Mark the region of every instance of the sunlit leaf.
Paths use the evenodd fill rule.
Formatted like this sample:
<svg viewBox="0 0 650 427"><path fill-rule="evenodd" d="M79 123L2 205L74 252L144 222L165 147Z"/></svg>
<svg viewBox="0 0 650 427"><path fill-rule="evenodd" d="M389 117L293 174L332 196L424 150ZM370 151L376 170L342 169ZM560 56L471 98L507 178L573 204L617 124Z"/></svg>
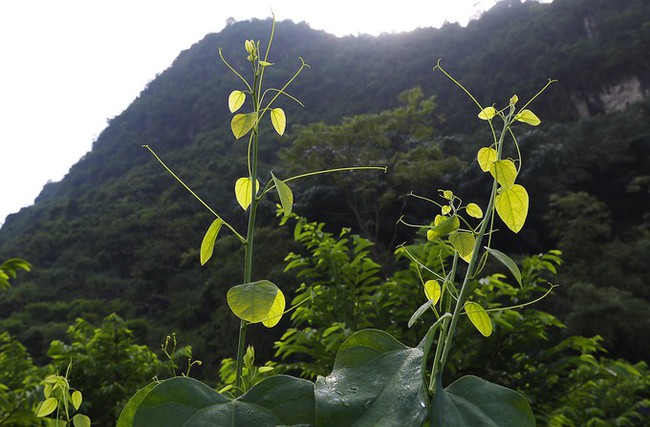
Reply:
<svg viewBox="0 0 650 427"><path fill-rule="evenodd" d="M78 410L83 400L82 394L80 391L76 390L71 394L71 399L73 406L76 410Z"/></svg>
<svg viewBox="0 0 650 427"><path fill-rule="evenodd" d="M81 414L76 414L72 419L74 427L91 427L91 421L89 417L85 415Z"/></svg>
<svg viewBox="0 0 650 427"><path fill-rule="evenodd" d="M485 107L478 115L478 117L483 120L489 120L493 118L497 113L497 110L493 107Z"/></svg>
<svg viewBox="0 0 650 427"><path fill-rule="evenodd" d="M279 179L271 171L271 175L277 191L279 197L283 212L284 216L290 215L292 211L293 201L293 194L291 189L286 183Z"/></svg>
<svg viewBox="0 0 650 427"><path fill-rule="evenodd" d="M452 210L451 206L447 205L443 205L441 209L441 213L444 215L448 215L451 211Z"/></svg>
<svg viewBox="0 0 650 427"><path fill-rule="evenodd" d="M433 305L437 304L440 299L441 295L441 286L437 280L427 280L424 284L424 291L426 296L428 300L431 300Z"/></svg>
<svg viewBox="0 0 650 427"><path fill-rule="evenodd" d="M272 63L265 61L260 60L259 63L262 67L266 67L274 65L274 63Z"/></svg>
<svg viewBox="0 0 650 427"><path fill-rule="evenodd" d="M440 224L440 223L446 219L448 218L446 217L438 214L434 219L434 226L436 226Z"/></svg>
<svg viewBox="0 0 650 427"><path fill-rule="evenodd" d="M516 105L516 104L518 101L518 96L515 94L510 98L509 103L511 105Z"/></svg>
<svg viewBox="0 0 650 427"><path fill-rule="evenodd" d="M443 190L441 196L442 194L442 197L448 200L452 200L453 196L453 192L449 190Z"/></svg>
<svg viewBox="0 0 650 427"><path fill-rule="evenodd" d="M477 160L482 171L487 172L489 171L493 163L497 160L498 156L497 151L490 147L484 147L478 150L477 156Z"/></svg>
<svg viewBox="0 0 650 427"><path fill-rule="evenodd" d="M475 238L473 234L469 232L457 232L450 234L449 241L462 259L469 263L471 259L475 243Z"/></svg>
<svg viewBox="0 0 650 427"><path fill-rule="evenodd" d="M235 184L235 192L236 198L241 207L245 210L249 207L252 197L252 190L251 179L248 177L242 177L237 180ZM259 181L256 181L256 184L255 195L259 189Z"/></svg>
<svg viewBox="0 0 650 427"><path fill-rule="evenodd" d="M496 196L495 203L496 211L501 219L513 232L518 233L522 228L525 222L527 216L529 205L529 197L527 192L523 186L516 184L510 188L506 189Z"/></svg>
<svg viewBox="0 0 650 427"><path fill-rule="evenodd" d="M44 417L50 414L55 411L58 405L58 400L54 397L50 397L43 401L36 415L38 417Z"/></svg>
<svg viewBox="0 0 650 427"><path fill-rule="evenodd" d="M280 289L274 284L267 280L258 281L235 286L229 289L227 293L227 301L230 308L236 316L251 323L257 323L262 322L266 327L271 327L278 323L285 306L285 299Z"/></svg>
<svg viewBox="0 0 650 427"><path fill-rule="evenodd" d="M279 135L283 135L286 127L286 117L284 111L280 108L276 108L271 110L270 115L272 124L275 130Z"/></svg>
<svg viewBox="0 0 650 427"><path fill-rule="evenodd" d="M513 187L517 174L517 170L515 165L513 161L507 159L505 160L498 160L493 163L490 168L490 172L492 176L496 178L497 182L503 187L507 189Z"/></svg>
<svg viewBox="0 0 650 427"><path fill-rule="evenodd" d="M492 255L499 261L508 268L520 286L522 286L522 275L518 267L514 261L510 257L504 253L495 249L486 247L486 250Z"/></svg>
<svg viewBox="0 0 650 427"><path fill-rule="evenodd" d="M233 113L240 109L244 103L246 99L246 95L243 91L235 90L230 93L228 100L228 104L230 112Z"/></svg>
<svg viewBox="0 0 650 427"><path fill-rule="evenodd" d="M285 309L286 305L286 301L282 291L278 290L278 292L268 313L266 318L262 322L263 325L268 328L271 328L277 325L281 319Z"/></svg>
<svg viewBox="0 0 650 427"><path fill-rule="evenodd" d="M427 231L427 240L431 241L437 238L444 236L453 232L457 230L460 226L460 221L456 214L451 217L447 218Z"/></svg>
<svg viewBox="0 0 650 427"><path fill-rule="evenodd" d="M483 216L483 212L481 208L475 203L469 203L466 207L466 211L468 215L474 218L481 219Z"/></svg>
<svg viewBox="0 0 650 427"><path fill-rule="evenodd" d="M247 114L237 114L232 118L231 123L231 130L234 135L236 139L239 139L247 134L254 126L257 120L257 113L249 113Z"/></svg>
<svg viewBox="0 0 650 427"><path fill-rule="evenodd" d="M525 109L516 115L515 118L518 121L526 123L535 126L540 125L541 121L533 112L527 109Z"/></svg>
<svg viewBox="0 0 650 427"><path fill-rule="evenodd" d="M205 265L205 264L211 257L213 253L215 243L219 232L223 224L223 220L220 218L216 218L209 227L204 236L201 244L200 251L200 259L201 265Z"/></svg>
<svg viewBox="0 0 650 427"><path fill-rule="evenodd" d="M486 337L490 336L493 328L491 320L488 314L482 306L477 303L473 302L468 302L464 304L464 309L468 317L471 322L480 333Z"/></svg>

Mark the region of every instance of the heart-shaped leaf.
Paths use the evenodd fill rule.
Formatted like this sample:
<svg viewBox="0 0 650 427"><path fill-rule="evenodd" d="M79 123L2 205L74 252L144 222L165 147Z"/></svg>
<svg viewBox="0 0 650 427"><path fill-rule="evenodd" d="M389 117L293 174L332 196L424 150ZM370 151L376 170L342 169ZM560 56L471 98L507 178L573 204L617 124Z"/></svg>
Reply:
<svg viewBox="0 0 650 427"><path fill-rule="evenodd" d="M449 241L459 255L465 262L469 263L471 259L474 247L476 240L473 234L469 232L455 232L449 235Z"/></svg>
<svg viewBox="0 0 650 427"><path fill-rule="evenodd" d="M529 205L529 197L527 192L523 186L516 184L510 188L505 189L496 196L495 203L496 211L501 219L513 232L518 233L523 227L527 216Z"/></svg>
<svg viewBox="0 0 650 427"><path fill-rule="evenodd" d="M424 283L424 287L425 295L428 300L432 300L433 305L437 304L441 296L441 287L437 280L428 280Z"/></svg>
<svg viewBox="0 0 650 427"><path fill-rule="evenodd" d="M74 427L91 427L91 421L89 417L85 415L81 414L76 414L72 419Z"/></svg>
<svg viewBox="0 0 650 427"><path fill-rule="evenodd" d="M286 117L284 111L280 108L276 108L271 110L270 114L272 125L275 130L279 135L283 135L286 127Z"/></svg>
<svg viewBox="0 0 650 427"><path fill-rule="evenodd" d="M71 395L71 401L75 410L78 410L83 400L83 397L81 392L77 390L75 390Z"/></svg>
<svg viewBox="0 0 650 427"><path fill-rule="evenodd" d="M50 414L55 411L58 405L58 400L54 397L49 397L42 402L37 412L36 417L44 417Z"/></svg>
<svg viewBox="0 0 650 427"><path fill-rule="evenodd" d="M280 425L314 425L315 402L313 382L284 375L278 375L263 380L242 396L236 399L231 399L220 394L201 382L188 377L176 377L154 384L136 408L132 424L119 423L123 420L124 412L120 417L118 427L126 426L139 427L205 427L219 426L242 427L247 426L274 427Z"/></svg>
<svg viewBox="0 0 650 427"><path fill-rule="evenodd" d="M524 396L514 391L499 385L494 384L475 376L464 376L446 388L442 388L440 375L436 379L436 392L431 406L430 427L464 427L471 426L494 427L535 427L535 419L529 404Z"/></svg>
<svg viewBox="0 0 650 427"><path fill-rule="evenodd" d="M460 221L456 214L450 217L443 220L432 228L427 231L427 240L431 241L437 238L444 236L453 232L457 230L460 226Z"/></svg>
<svg viewBox="0 0 650 427"><path fill-rule="evenodd" d="M480 333L486 337L490 336L492 332L493 328L491 320L488 314L482 306L477 303L473 302L467 302L464 306L464 310L468 317L471 322Z"/></svg>
<svg viewBox="0 0 650 427"><path fill-rule="evenodd" d="M478 150L477 156L477 160L482 171L487 172L489 171L493 163L497 160L498 156L497 151L490 147L484 147Z"/></svg>
<svg viewBox="0 0 650 427"><path fill-rule="evenodd" d="M485 107L478 115L478 117L483 120L489 120L493 118L497 113L497 110L493 107Z"/></svg>
<svg viewBox="0 0 650 427"><path fill-rule="evenodd" d="M234 135L236 139L239 139L247 134L254 126L257 120L257 113L249 113L247 114L237 114L232 118L231 123L231 130Z"/></svg>
<svg viewBox="0 0 650 427"><path fill-rule="evenodd" d="M212 223L206 232L202 240L200 251L200 259L201 265L205 265L205 264L211 257L213 253L215 243L219 232L223 224L223 220L220 218L216 218Z"/></svg>
<svg viewBox="0 0 650 427"><path fill-rule="evenodd" d="M517 174L516 167L512 161L508 159L504 160L498 160L493 163L490 168L490 172L491 174L503 188L507 189L513 187Z"/></svg>
<svg viewBox="0 0 650 427"><path fill-rule="evenodd" d="M391 425L418 426L422 424L426 415L426 387L423 381L422 368L423 350L420 346L413 348L405 346L384 331L374 330L362 330L349 337L340 347L336 357L334 367L330 375L318 378L315 385L316 407L316 424L320 427L368 426Z"/></svg>
<svg viewBox="0 0 650 427"><path fill-rule="evenodd" d="M240 109L244 103L247 95L243 92L238 90L235 90L230 93L228 100L228 104L230 112L233 113Z"/></svg>
<svg viewBox="0 0 650 427"><path fill-rule="evenodd" d="M230 308L236 316L251 323L257 323L262 322L265 326L270 327L275 326L279 321L285 308L286 303L285 298L281 290L274 284L267 280L262 280L231 287L227 293L227 301Z"/></svg>
<svg viewBox="0 0 650 427"><path fill-rule="evenodd" d="M475 203L469 203L466 207L466 211L468 215L474 218L481 219L483 216L483 212L479 205Z"/></svg>
<svg viewBox="0 0 650 427"><path fill-rule="evenodd" d="M530 125L535 126L539 125L542 121L531 111L526 109L517 114L515 117L516 120L519 121L526 123Z"/></svg>
<svg viewBox="0 0 650 427"><path fill-rule="evenodd" d="M237 200L241 207L245 210L248 208L251 203L252 199L252 190L251 179L248 177L242 177L237 180L235 184L235 195ZM256 180L256 185L255 194L257 194L259 187L259 181Z"/></svg>

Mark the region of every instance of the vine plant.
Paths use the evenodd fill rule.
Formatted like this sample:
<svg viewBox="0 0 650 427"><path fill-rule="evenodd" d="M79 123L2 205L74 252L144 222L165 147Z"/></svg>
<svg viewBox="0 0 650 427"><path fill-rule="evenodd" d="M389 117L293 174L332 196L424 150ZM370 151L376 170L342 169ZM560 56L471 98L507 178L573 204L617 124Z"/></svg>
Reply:
<svg viewBox="0 0 650 427"><path fill-rule="evenodd" d="M285 131L286 117L283 109L275 107L275 101L282 95L302 105L287 89L307 65L302 59L300 67L281 89L263 89L265 71L273 65L268 59L275 26L274 21L267 48L262 55L259 42L247 39L244 44L253 79L248 81L219 53L225 64L243 84L243 90L234 90L227 99L233 115L230 126L235 139L248 137L247 174L235 182L235 198L248 216L247 231L241 234L197 195L146 145L159 162L215 216L201 243L200 260L203 265L212 257L217 236L225 225L245 246L243 283L228 290L227 301L233 313L241 319L236 364L236 379L234 388L220 392L197 380L184 376L151 383L130 399L118 420L118 427L137 426L310 426L418 426L447 427L476 425L525 427L535 425L528 401L516 392L473 376L463 377L445 388L442 377L459 320L464 314L483 335L490 335L492 327L488 312L471 299L470 283L491 256L504 264L521 285L521 274L515 263L505 254L491 247L496 215L516 234L523 226L528 212L528 193L516 180L522 161L512 126L519 121L535 126L541 122L527 107L551 82L521 108L517 109L518 96L513 96L504 108L484 107L438 63L434 69L443 73L468 95L479 108L479 118L488 122L494 142L478 151L477 159L481 169L493 177L488 205L483 209L475 203L466 204L450 190L440 190L442 203L415 195L438 206L441 211L431 224L411 226L426 228L428 240L445 239L454 250L453 261L448 273L436 273L413 257L422 270L437 277L423 282L427 301L412 315L410 325L431 308L438 317L417 347L407 347L383 330L367 329L354 333L339 347L332 373L313 382L286 375L273 375L250 387L242 373L246 357L246 329L249 324L260 323L267 327L274 327L286 311L286 302L282 291L268 280L252 281L254 235L256 211L261 198L274 190L278 195L282 212L286 218L292 211L293 195L288 183L294 180L324 173L361 169L386 171L384 167L370 166L342 168L308 173L283 180L272 173L260 191L258 164L259 126L267 115L274 130L281 136ZM515 158L504 158L504 146L509 136L517 153ZM459 283L459 259L468 264ZM253 105L247 113L237 113L248 101ZM494 127L495 118L504 123L499 132ZM433 357L429 358L433 344L437 343ZM433 363L430 373L426 366L431 358Z"/></svg>

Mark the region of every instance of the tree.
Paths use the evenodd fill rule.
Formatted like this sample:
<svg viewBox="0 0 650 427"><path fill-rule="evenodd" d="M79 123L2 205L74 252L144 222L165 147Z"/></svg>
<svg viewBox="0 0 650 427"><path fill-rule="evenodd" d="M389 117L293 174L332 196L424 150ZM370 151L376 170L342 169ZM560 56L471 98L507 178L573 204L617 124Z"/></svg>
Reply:
<svg viewBox="0 0 650 427"><path fill-rule="evenodd" d="M135 343L133 337L124 320L114 313L105 318L98 329L82 319L78 319L68 330L68 342L56 340L51 343L48 353L55 365L61 365L63 371L72 360L72 367L69 381L84 393L84 401L87 406L86 412L93 421L94 426L113 426L126 400L155 376L163 373L163 364L149 347Z"/></svg>

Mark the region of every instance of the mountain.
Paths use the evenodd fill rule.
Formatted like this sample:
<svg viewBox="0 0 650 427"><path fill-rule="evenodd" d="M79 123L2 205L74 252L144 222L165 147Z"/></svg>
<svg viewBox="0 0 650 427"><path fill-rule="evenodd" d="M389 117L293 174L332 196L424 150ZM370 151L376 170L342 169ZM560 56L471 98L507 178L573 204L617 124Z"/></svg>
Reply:
<svg viewBox="0 0 650 427"><path fill-rule="evenodd" d="M94 322L113 311L130 320L130 327L149 344L160 344L165 333L176 332L213 360L234 355L234 343L226 339L238 326L224 305L225 289L241 280L237 241L230 237L219 238L219 261L200 269L198 247L212 217L187 194L141 145L150 145L176 173L238 228L243 229L231 188L236 177L245 175L245 143L235 141L229 129L228 95L239 82L219 60L219 47L237 70L245 70L244 40L266 40L272 23L265 19L232 23L219 33L210 34L177 57L98 137L89 153L76 163L62 181L46 185L34 204L9 217L0 230L0 260L20 256L35 265L32 273L22 277L0 303L0 324L42 358L50 339L61 337L73 319L80 316ZM563 238L550 236L544 217L552 193L587 191L601 200L608 199L615 231L639 228L650 205L646 192L650 137L648 96L650 83L650 4L644 0L556 0L551 4L505 0L464 28L452 23L438 29L425 28L406 33L338 38L300 23L278 22L271 58L270 85L279 86L299 67L301 56L310 66L289 89L306 105L282 104L289 117L288 138L273 141L261 151L264 167L276 162L278 149L289 146L300 125L321 122L332 126L346 117L397 108L399 94L418 85L426 96L436 96L436 142L446 154L453 155L475 150L458 146L482 135L479 122L466 120L476 114L475 107L456 86L431 70L438 60L485 105L505 103L516 92L522 100L533 96L551 77L559 80L533 106L546 127L526 134L521 142L535 172L526 177L541 203L533 207L532 230L522 252L551 249ZM292 244L288 230L264 228L260 234L256 277L282 277L283 258ZM262 224L273 223L273 205L262 207ZM469 192L472 178L460 170L453 178L466 179ZM319 215L317 207L306 205L301 213ZM635 182L643 190L635 192L625 190ZM642 265L638 278L643 285L646 271ZM646 300L636 289L630 295ZM273 341L272 333L260 340Z"/></svg>

